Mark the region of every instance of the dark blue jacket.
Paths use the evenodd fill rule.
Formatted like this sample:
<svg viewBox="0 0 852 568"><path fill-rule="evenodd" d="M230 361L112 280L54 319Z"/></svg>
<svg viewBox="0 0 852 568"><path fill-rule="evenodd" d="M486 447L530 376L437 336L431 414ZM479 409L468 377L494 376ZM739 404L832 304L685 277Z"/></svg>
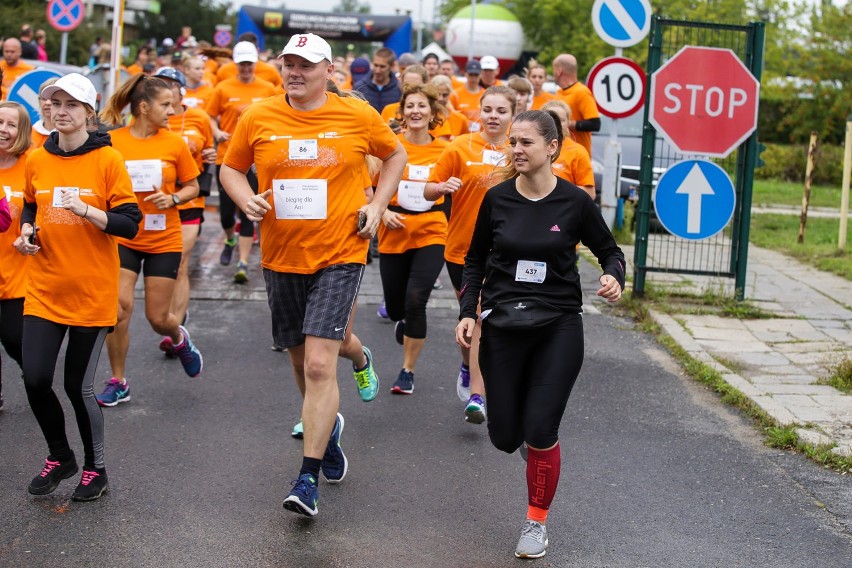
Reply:
<svg viewBox="0 0 852 568"><path fill-rule="evenodd" d="M355 90L363 94L366 99L369 103L377 112L381 113L384 107L392 103L399 103L402 95L400 85L395 76L391 75L389 83L381 88L372 82L372 77L364 80L355 86Z"/></svg>

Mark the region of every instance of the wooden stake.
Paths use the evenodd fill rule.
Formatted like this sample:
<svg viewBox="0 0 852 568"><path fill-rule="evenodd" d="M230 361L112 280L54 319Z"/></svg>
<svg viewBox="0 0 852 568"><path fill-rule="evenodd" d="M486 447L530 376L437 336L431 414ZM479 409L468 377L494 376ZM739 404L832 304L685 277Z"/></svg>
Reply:
<svg viewBox="0 0 852 568"><path fill-rule="evenodd" d="M813 176L815 155L817 144L818 132L812 131L810 139L806 169L806 174L805 179L799 230L797 242L801 245L804 241L804 237Z"/></svg>
<svg viewBox="0 0 852 568"><path fill-rule="evenodd" d="M840 227L838 245L840 250L844 252L846 245L847 223L847 218L849 209L850 177L852 177L852 116L847 118L846 129L844 159L842 183Z"/></svg>

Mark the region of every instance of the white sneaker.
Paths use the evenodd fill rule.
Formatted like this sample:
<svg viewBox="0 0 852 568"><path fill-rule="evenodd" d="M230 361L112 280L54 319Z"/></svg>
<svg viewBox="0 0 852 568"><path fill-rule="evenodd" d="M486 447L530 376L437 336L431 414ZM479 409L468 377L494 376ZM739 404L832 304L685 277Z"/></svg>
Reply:
<svg viewBox="0 0 852 568"><path fill-rule="evenodd" d="M465 370L463 366L460 369L457 379L457 395L462 402L467 402L470 398L471 395L470 390L470 374L469 370Z"/></svg>
<svg viewBox="0 0 852 568"><path fill-rule="evenodd" d="M548 544L546 529L545 525L533 520L527 519L524 523L521 536L516 547L515 556L519 558L539 558L545 555Z"/></svg>

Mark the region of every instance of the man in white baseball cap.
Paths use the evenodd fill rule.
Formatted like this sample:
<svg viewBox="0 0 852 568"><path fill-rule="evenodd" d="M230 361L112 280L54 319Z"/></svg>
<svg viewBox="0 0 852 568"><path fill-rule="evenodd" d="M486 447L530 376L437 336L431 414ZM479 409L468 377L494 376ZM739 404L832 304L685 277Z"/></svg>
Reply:
<svg viewBox="0 0 852 568"><path fill-rule="evenodd" d="M485 55L479 61L482 70L480 78L480 84L486 89L492 86L504 84L498 79L500 72L499 63L495 56Z"/></svg>
<svg viewBox="0 0 852 568"><path fill-rule="evenodd" d="M60 78L53 84L43 89L40 96L44 99L49 99L58 91L64 91L73 98L91 107L91 110L95 110L97 105L97 92L94 86L90 80L84 76L78 73L71 73Z"/></svg>
<svg viewBox="0 0 852 568"><path fill-rule="evenodd" d="M303 459L297 478L283 505L287 510L311 517L317 514L319 471L331 483L340 483L347 473L348 461L339 444L345 420L338 412L340 395L337 379L337 354L353 361L353 371L362 401L371 402L378 393L378 378L373 368L372 353L347 331L365 266L368 247L406 166L407 156L401 143L374 108L353 97L344 98L325 90L334 68L329 43L314 34L294 34L281 53L286 94L255 103L243 113L231 140L219 177L224 190L252 222L260 222L262 263L271 314L274 344L287 349L297 384L304 398L302 414L304 444ZM383 161L374 198L368 204L364 191L367 154ZM254 163L262 194L254 195L245 176Z"/></svg>
<svg viewBox="0 0 852 568"><path fill-rule="evenodd" d="M284 48L279 56L280 59L287 55L296 55L302 57L312 63L318 63L325 60L332 64L332 51L330 45L321 37L312 33L293 35L289 42Z"/></svg>
<svg viewBox="0 0 852 568"><path fill-rule="evenodd" d="M253 43L246 41L241 41L234 46L232 55L233 61L237 64L245 62L257 63L258 59L258 51Z"/></svg>

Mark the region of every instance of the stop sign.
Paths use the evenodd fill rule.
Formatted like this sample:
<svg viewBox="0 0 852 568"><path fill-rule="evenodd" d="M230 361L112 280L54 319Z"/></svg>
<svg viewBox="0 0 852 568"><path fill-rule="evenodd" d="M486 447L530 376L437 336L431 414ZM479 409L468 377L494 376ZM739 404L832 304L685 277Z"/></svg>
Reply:
<svg viewBox="0 0 852 568"><path fill-rule="evenodd" d="M733 51L727 49L685 46L652 75L650 91L651 100L650 121L666 140L680 152L724 158L743 142L757 127L759 83Z"/></svg>

